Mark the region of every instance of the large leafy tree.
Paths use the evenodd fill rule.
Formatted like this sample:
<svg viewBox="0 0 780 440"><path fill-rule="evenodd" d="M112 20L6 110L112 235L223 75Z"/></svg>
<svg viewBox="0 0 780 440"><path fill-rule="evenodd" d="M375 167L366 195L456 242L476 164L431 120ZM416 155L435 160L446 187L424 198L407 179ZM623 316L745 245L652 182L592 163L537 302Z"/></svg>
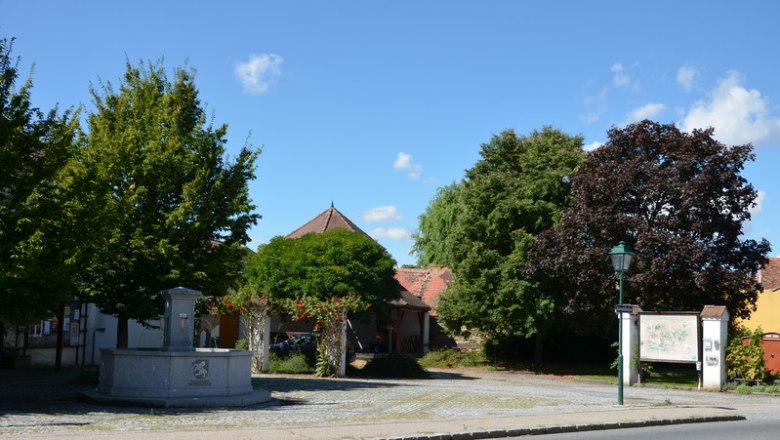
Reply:
<svg viewBox="0 0 780 440"><path fill-rule="evenodd" d="M551 295L535 280L528 277L524 271L528 251L536 236L557 223L570 198L570 177L583 160L582 138L569 136L555 129L548 127L527 136L517 136L511 129L495 136L481 148L482 159L466 172L466 177L460 184L442 189L422 217L416 244L419 253L427 262L451 265L455 273L455 279L441 299L438 308L440 320L452 331L478 332L493 337L516 335L524 337L544 335L554 304Z"/></svg>
<svg viewBox="0 0 780 440"><path fill-rule="evenodd" d="M333 296L344 297L354 294L358 296L363 307L370 304L379 306L398 297L399 291L394 276L395 261L378 243L363 234L335 228L320 234L312 233L296 239L275 237L269 243L260 246L257 253L250 259L245 268L245 275L249 289L246 293L260 297L265 296L271 305L287 312L289 302L304 298L319 301L329 301Z"/></svg>
<svg viewBox="0 0 780 440"><path fill-rule="evenodd" d="M160 290L180 285L200 290L209 295L221 295L234 285L242 267L245 254L243 246L248 240L247 229L259 219L248 196L248 182L254 178L254 163L258 153L245 145L232 162L227 162L225 150L227 125L211 126L200 102L192 71L176 69L171 81L162 65L150 63L132 67L129 62L118 91L108 84L92 91L96 110L90 114L88 143L81 156L80 167L73 172L74 187L79 188L83 198L82 225L89 242L84 251L87 261L82 288L103 312L118 316L118 348L127 346L127 319L135 319L143 323L158 317L162 310L158 297Z"/></svg>
<svg viewBox="0 0 780 440"><path fill-rule="evenodd" d="M598 318L612 319L617 298L614 274L608 259L609 250L622 239L634 248L636 256L628 275L624 302L637 304L646 310L699 310L706 304L726 305L733 318L746 318L753 307L759 287L756 275L770 250L769 242L744 239L742 226L750 217L750 210L755 204L756 192L740 173L746 162L754 158L751 145L725 146L712 138L713 129L682 132L674 126L644 121L621 128L612 128L607 144L590 153L587 163L573 178L574 198L560 225L544 234L534 244L530 270L558 286L560 311L583 327L603 324Z"/></svg>
<svg viewBox="0 0 780 440"><path fill-rule="evenodd" d="M28 80L17 89L18 71L18 60L11 57L13 40L0 39L0 322L22 325L54 315L58 305L73 298L75 294L72 275L73 269L72 260L75 236L71 233L66 212L66 200L62 198L61 172L74 153L79 123L70 111L58 116L56 108L45 114L31 104L32 79Z"/></svg>
<svg viewBox="0 0 780 440"><path fill-rule="evenodd" d="M444 187L440 187L424 213L419 216L418 232L414 234L414 241L412 252L417 255L417 265L421 267L432 265L444 267L455 267L454 252L456 235L452 231L456 227L461 205L459 201L462 183L453 183Z"/></svg>
<svg viewBox="0 0 780 440"><path fill-rule="evenodd" d="M275 237L268 244L262 245L246 265L245 272L247 284L239 293L238 301L244 310L250 310L249 304L259 302L295 320L307 320L313 323L318 335L317 373L323 376L336 375L340 356L337 349L345 312L364 318L367 311L387 308L388 301L398 298L400 289L394 278L395 262L383 247L370 238L360 233L339 229L334 229L321 233L311 233L295 239Z"/></svg>

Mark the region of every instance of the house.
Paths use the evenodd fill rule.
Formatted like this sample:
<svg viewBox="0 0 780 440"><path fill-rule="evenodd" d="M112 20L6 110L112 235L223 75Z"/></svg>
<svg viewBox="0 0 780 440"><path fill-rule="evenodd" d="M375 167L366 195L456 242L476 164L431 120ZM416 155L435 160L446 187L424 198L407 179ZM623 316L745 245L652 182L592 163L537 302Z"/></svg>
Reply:
<svg viewBox="0 0 780 440"><path fill-rule="evenodd" d="M61 319L55 316L35 322L25 327L4 328L3 345L2 367L53 366L56 361L58 334L62 333L62 348L60 361L62 366L99 365L101 360L101 349L116 347L117 318L110 315L103 314L95 304L78 301L73 301L64 305ZM162 344L163 338L160 321L149 321L150 327L146 327L132 319L128 321L128 347L138 347L159 348Z"/></svg>
<svg viewBox="0 0 780 440"><path fill-rule="evenodd" d="M456 342L438 322L437 308L440 296L444 293L453 279L452 269L441 267L431 267L427 268L396 268L395 278L406 292L410 293L430 307L426 322L429 343L423 346L425 352L439 348L456 346Z"/></svg>
<svg viewBox="0 0 780 440"><path fill-rule="evenodd" d="M762 345L765 351L764 357L768 369L775 374L780 373L780 257L769 258L769 263L759 272L759 279L764 289L759 294L756 304L756 309L747 320L742 321L743 326L752 331L760 327L764 334L762 340Z"/></svg>
<svg viewBox="0 0 780 440"><path fill-rule="evenodd" d="M780 257L769 258L769 263L759 272L759 281L762 283L763 291L759 293L756 303L756 310L752 313L750 318L741 322L748 330L754 330L759 327L765 332L780 332Z"/></svg>
<svg viewBox="0 0 780 440"><path fill-rule="evenodd" d="M373 322L363 323L349 321L348 326L348 338L357 352L400 352L420 354L428 351L430 338L430 313L432 309L429 301L435 304L452 276L448 269L397 269L395 278L398 282L399 298L390 301L391 309L388 316L375 316ZM290 233L285 238L293 239L301 237L309 233L321 233L335 229L343 229L371 237L331 204L330 207ZM280 322L279 317L271 317L271 328L287 335L306 331L306 324ZM440 334L440 326L434 325L435 335Z"/></svg>

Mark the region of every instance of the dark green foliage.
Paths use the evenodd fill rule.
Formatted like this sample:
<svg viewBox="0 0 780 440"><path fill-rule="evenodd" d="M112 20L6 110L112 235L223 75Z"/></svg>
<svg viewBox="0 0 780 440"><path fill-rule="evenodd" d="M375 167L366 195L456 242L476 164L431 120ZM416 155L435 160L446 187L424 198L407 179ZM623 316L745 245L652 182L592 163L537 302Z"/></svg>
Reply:
<svg viewBox="0 0 780 440"><path fill-rule="evenodd" d="M762 328L758 328L752 332L743 333L741 337L732 338L727 347L726 362L726 371L729 377L741 379L751 383L760 383L765 381L769 376L764 357L765 350L762 344L763 334ZM742 337L749 337L747 345L743 343Z"/></svg>
<svg viewBox="0 0 780 440"><path fill-rule="evenodd" d="M422 262L450 266L455 271L455 279L441 299L438 308L440 320L450 331L466 333L477 331L489 337L504 335L530 336L544 332L555 305L552 294L524 272L528 251L536 236L557 223L570 198L569 177L584 160L581 137L572 137L552 128L547 127L526 137L518 136L510 130L495 136L481 148L482 159L466 172L465 181L441 189L420 219L420 231L416 239L415 248Z"/></svg>
<svg viewBox="0 0 780 440"><path fill-rule="evenodd" d="M301 354L294 354L289 357L281 358L275 353L269 353L269 372L279 374L310 374L314 373L314 368L307 360L305 355Z"/></svg>
<svg viewBox="0 0 780 440"><path fill-rule="evenodd" d="M425 379L429 377L429 373L419 364L415 358L407 355L396 353L373 359L366 364L362 369L349 369L348 376L388 379Z"/></svg>
<svg viewBox="0 0 780 440"><path fill-rule="evenodd" d="M260 246L257 253L250 259L244 270L249 288L242 291L243 295L265 296L273 306L285 312L291 300L306 298L310 302L328 301L333 297L350 297L357 294L359 304L353 304L357 307L368 304L381 308L390 300L398 298L399 290L394 278L395 261L379 244L362 234L341 229L335 229L319 234L308 234L295 240L276 236L267 244Z"/></svg>
<svg viewBox="0 0 780 440"><path fill-rule="evenodd" d="M73 259L75 244L82 238L71 231L71 219L67 212L68 201L63 194L62 170L73 156L78 132L78 118L69 111L57 116L57 108L45 114L30 103L32 83L30 78L17 90L18 62L11 55L14 40L0 39L0 322L19 325L26 325L36 320L53 316L59 304L72 299L76 293L73 282Z"/></svg>
<svg viewBox="0 0 780 440"><path fill-rule="evenodd" d="M254 163L258 154L245 145L231 163L226 162L225 144L226 126L212 127L199 99L192 72L176 68L172 82L161 65L146 64L136 67L129 64L117 91L109 83L92 92L96 109L88 118L90 131L87 143L71 176L81 196L81 224L85 239L89 238L84 251L86 263L81 288L103 311L119 318L118 347L126 344L126 320L131 318L144 322L158 317L162 311L157 295L164 289L181 285L200 290L207 295L223 295L236 284L246 253L247 229L259 219L248 197L248 182L254 178Z"/></svg>
<svg viewBox="0 0 780 440"><path fill-rule="evenodd" d="M463 351L451 348L438 350L427 353L424 357L419 360L419 364L425 368L465 368L480 367L487 364L487 360L484 351Z"/></svg>
<svg viewBox="0 0 780 440"><path fill-rule="evenodd" d="M700 310L706 304L726 305L732 318L746 318L753 307L759 287L756 275L770 249L767 241L742 240L742 224L751 218L749 211L756 199L756 191L740 174L746 162L753 159L751 145L727 147L712 138L712 130L695 130L691 133L680 132L675 126L644 122L610 130L608 143L589 154L587 164L573 176L574 198L560 225L537 238L530 255L530 272L552 287L558 310L567 321L577 323L580 331L602 332L614 319L614 305L617 299L616 278L608 258L609 250L622 240L634 248L636 257L626 278L624 303L639 304L645 310Z"/></svg>

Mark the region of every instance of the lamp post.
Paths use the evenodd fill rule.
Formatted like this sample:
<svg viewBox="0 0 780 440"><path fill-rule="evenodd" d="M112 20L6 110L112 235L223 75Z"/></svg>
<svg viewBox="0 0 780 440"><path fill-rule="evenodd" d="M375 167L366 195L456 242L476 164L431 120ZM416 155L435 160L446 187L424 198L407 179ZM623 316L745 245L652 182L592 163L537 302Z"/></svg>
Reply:
<svg viewBox="0 0 780 440"><path fill-rule="evenodd" d="M614 269L619 275L619 295L618 310L623 303L623 276L624 272L628 271L634 255L634 251L621 240L618 245L612 248L610 252L611 261ZM623 311L618 311L619 333L618 362L618 404L623 406L623 368L622 315Z"/></svg>

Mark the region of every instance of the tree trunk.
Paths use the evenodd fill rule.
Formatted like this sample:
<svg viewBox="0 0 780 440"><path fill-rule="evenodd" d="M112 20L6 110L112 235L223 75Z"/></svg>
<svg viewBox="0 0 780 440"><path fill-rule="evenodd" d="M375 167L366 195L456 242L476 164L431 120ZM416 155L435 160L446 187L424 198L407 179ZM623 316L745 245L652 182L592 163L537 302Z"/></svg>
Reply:
<svg viewBox="0 0 780 440"><path fill-rule="evenodd" d="M58 308L57 317L58 322L57 335L56 345L55 360L55 371L60 371L62 366L63 337L64 331L64 312L65 304L60 304Z"/></svg>
<svg viewBox="0 0 780 440"><path fill-rule="evenodd" d="M118 316L117 325L117 335L116 348L128 348L128 318L124 316Z"/></svg>
<svg viewBox="0 0 780 440"><path fill-rule="evenodd" d="M6 350L5 349L5 326L3 322L0 322L0 368L2 368L4 364L5 359L4 358Z"/></svg>
<svg viewBox="0 0 780 440"><path fill-rule="evenodd" d="M540 331L538 331L535 336L534 349L534 363L537 367L541 365L543 361L543 350L544 334Z"/></svg>

